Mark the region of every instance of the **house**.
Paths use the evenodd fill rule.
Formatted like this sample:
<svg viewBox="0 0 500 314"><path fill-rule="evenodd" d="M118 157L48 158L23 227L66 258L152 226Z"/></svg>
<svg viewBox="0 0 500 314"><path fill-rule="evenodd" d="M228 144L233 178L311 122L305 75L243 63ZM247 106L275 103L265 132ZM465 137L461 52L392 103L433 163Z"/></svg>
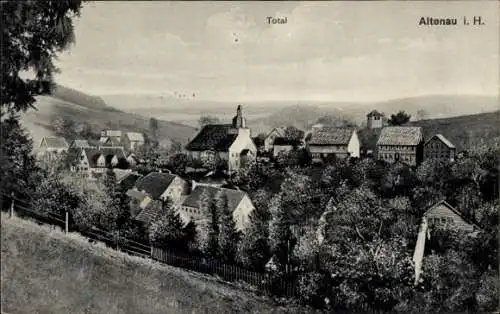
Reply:
<svg viewBox="0 0 500 314"><path fill-rule="evenodd" d="M473 232L480 231L480 228L474 224L467 221L459 211L445 201L441 200L432 206L424 213L417 238L417 241L415 246L413 258L415 273L415 286L420 282L420 277L422 273L422 268L425 251L426 240L429 240L431 236L430 231L435 227L445 228L453 226L462 231L471 233Z"/></svg>
<svg viewBox="0 0 500 314"><path fill-rule="evenodd" d="M122 131L118 130L103 130L105 131L101 131L101 136L99 141L99 145L103 147L115 147L119 146L123 147L122 138Z"/></svg>
<svg viewBox="0 0 500 314"><path fill-rule="evenodd" d="M129 167L124 150L118 147L100 147L99 149L95 148L81 148L78 164L74 169L78 172L83 174L89 178L96 174L103 174L107 168L112 167L110 168L128 169Z"/></svg>
<svg viewBox="0 0 500 314"><path fill-rule="evenodd" d="M207 195L213 200L219 192L224 193L227 197L229 209L233 212L233 217L235 221L237 229L241 231L247 227L249 223L249 215L255 209L248 195L243 191L204 185L195 185L192 192L186 197L179 208L179 213L183 221L186 223L191 220L195 221L202 221L210 218L210 213L203 212L200 205L203 195Z"/></svg>
<svg viewBox="0 0 500 314"><path fill-rule="evenodd" d="M189 192L189 186L187 182L178 176L169 173L153 172L147 175L142 177L137 180L133 188L135 190L147 194L152 200L166 200L168 198L172 201L174 205L180 202L181 198Z"/></svg>
<svg viewBox="0 0 500 314"><path fill-rule="evenodd" d="M307 148L311 154L312 158L315 159L323 158L329 156L334 156L339 158L356 157L360 157L360 143L357 132L354 128L328 127L322 127L314 130L311 134L307 142Z"/></svg>
<svg viewBox="0 0 500 314"><path fill-rule="evenodd" d="M37 157L45 157L50 158L62 153L68 151L69 146L67 142L64 138L60 137L43 137L39 146L36 151Z"/></svg>
<svg viewBox="0 0 500 314"><path fill-rule="evenodd" d="M122 142L125 148L126 149L130 151L134 151L138 149L140 147L144 145L145 141L144 135L142 133L134 132L125 132L123 137Z"/></svg>
<svg viewBox="0 0 500 314"><path fill-rule="evenodd" d="M381 132L377 144L377 158L391 163L399 161L412 166L419 165L423 158L423 133L421 127L392 126L390 127L384 127Z"/></svg>
<svg viewBox="0 0 500 314"><path fill-rule="evenodd" d="M264 151L271 152L273 149L274 140L278 137L285 137L285 128L283 127L279 127L273 129L268 133L264 139Z"/></svg>
<svg viewBox="0 0 500 314"><path fill-rule="evenodd" d="M374 110L367 114L367 128L370 129L382 128L384 125L384 114L376 110Z"/></svg>
<svg viewBox="0 0 500 314"><path fill-rule="evenodd" d="M446 138L441 134L436 134L427 141L424 145L424 160L431 159L447 161L454 161L456 154L456 147Z"/></svg>
<svg viewBox="0 0 500 314"><path fill-rule="evenodd" d="M69 148L76 149L86 148L90 148L91 146L88 141L89 140L79 139L74 139L69 146Z"/></svg>
<svg viewBox="0 0 500 314"><path fill-rule="evenodd" d="M283 137L276 137L274 140L272 148L273 152L273 156L276 158L280 153L287 153L295 149L301 145L301 141L295 139Z"/></svg>
<svg viewBox="0 0 500 314"><path fill-rule="evenodd" d="M467 222L461 213L452 206L443 200L431 206L424 214L424 217L427 221L430 229L435 226L447 227L445 226L453 226L463 231L471 232L479 228L471 223Z"/></svg>
<svg viewBox="0 0 500 314"><path fill-rule="evenodd" d="M243 115L241 106L238 106L236 115L233 119L232 124L212 124L204 126L200 131L186 147L187 154L192 158L203 160L214 158L218 161L222 161L226 164L230 173L246 166L250 163L255 161L257 152L257 148L251 138L250 129L246 127L246 121Z"/></svg>

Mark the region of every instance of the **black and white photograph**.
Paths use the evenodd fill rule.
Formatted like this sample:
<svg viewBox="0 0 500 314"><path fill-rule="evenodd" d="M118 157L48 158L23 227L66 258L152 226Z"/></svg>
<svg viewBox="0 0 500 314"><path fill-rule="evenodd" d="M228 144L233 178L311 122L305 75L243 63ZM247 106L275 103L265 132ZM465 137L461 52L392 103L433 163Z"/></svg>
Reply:
<svg viewBox="0 0 500 314"><path fill-rule="evenodd" d="M500 313L499 243L500 141L500 7L497 1L101 1L72 0L1 0L0 193L1 223L1 314L314 313Z"/></svg>

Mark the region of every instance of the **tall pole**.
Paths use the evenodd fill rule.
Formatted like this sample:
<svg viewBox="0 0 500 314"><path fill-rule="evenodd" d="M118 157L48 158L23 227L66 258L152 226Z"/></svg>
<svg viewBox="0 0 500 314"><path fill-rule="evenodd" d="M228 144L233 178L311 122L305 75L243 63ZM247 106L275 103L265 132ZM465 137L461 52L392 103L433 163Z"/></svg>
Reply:
<svg viewBox="0 0 500 314"><path fill-rule="evenodd" d="M65 212L65 233L68 234L69 230L69 212L67 209Z"/></svg>
<svg viewBox="0 0 500 314"><path fill-rule="evenodd" d="M14 214L14 207L15 205L14 194L12 191L11 196L12 201L11 199L10 213L9 213L10 218L12 218Z"/></svg>

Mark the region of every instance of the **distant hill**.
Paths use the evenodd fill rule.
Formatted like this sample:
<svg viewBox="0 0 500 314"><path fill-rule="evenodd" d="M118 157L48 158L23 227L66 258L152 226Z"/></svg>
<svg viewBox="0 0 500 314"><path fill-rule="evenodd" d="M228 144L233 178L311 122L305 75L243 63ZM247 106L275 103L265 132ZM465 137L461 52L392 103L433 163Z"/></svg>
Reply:
<svg viewBox="0 0 500 314"><path fill-rule="evenodd" d="M406 125L413 126L419 126L423 128L424 138L426 141L436 134L442 134L456 146L457 151L469 150L477 146L495 147L500 144L500 111L494 112L439 119L430 119L410 122ZM374 150L380 133L381 129L371 129L359 129L360 140L363 147Z"/></svg>
<svg viewBox="0 0 500 314"><path fill-rule="evenodd" d="M466 95L428 95L422 96L396 99L373 104L373 108L383 112L388 116L400 110L404 110L412 115L412 120L419 119L417 112L422 109L425 114L424 119L433 119L467 115L496 111L500 109L499 101L498 97L492 96Z"/></svg>
<svg viewBox="0 0 500 314"><path fill-rule="evenodd" d="M431 95L391 100L375 103L360 103L338 102L309 104L303 104L292 106L288 106L274 112L267 117L249 121L249 125L256 125L261 129L265 128L269 129L273 127L284 125L293 125L300 128L305 128L315 122L319 118L325 116L331 116L335 118L345 118L361 126L365 123L367 113L374 109L384 112L388 117L392 114L402 110L412 115L412 121L423 119L433 119L446 118L490 112L500 109L498 98L493 96L457 95Z"/></svg>
<svg viewBox="0 0 500 314"><path fill-rule="evenodd" d="M30 110L21 116L24 125L30 133L36 145L38 144L43 136L49 136L53 134L53 122L56 117L62 117L70 119L78 123L88 122L92 127L93 131L98 132L105 128L118 128L124 131L135 131L144 132L148 130L149 122L149 118L137 114L127 113L107 105L102 98L88 95L81 92L60 86L58 86L51 96L39 96L35 104L36 110ZM159 137L161 142L169 142L173 141L185 143L194 135L195 128L178 123L159 120Z"/></svg>
<svg viewBox="0 0 500 314"><path fill-rule="evenodd" d="M408 124L423 127L424 136L426 140L432 136L439 133L443 135L451 141L456 147L458 151L467 150L477 145L485 145L489 147L493 147L500 144L500 110L494 112L440 119L419 120Z"/></svg>

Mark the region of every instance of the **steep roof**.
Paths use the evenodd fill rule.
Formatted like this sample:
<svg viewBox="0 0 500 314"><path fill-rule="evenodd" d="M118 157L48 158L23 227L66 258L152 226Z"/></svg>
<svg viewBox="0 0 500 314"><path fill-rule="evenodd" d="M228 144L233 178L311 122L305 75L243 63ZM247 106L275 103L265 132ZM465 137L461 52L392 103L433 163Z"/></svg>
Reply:
<svg viewBox="0 0 500 314"><path fill-rule="evenodd" d="M455 214L461 218L467 223L477 228L478 229L480 229L480 227L473 223L472 223L465 218L461 212L460 212L447 202L444 200L440 200L442 201L439 201L433 205L429 206L429 208L425 211L424 216L424 217L428 215L430 211L431 211L435 208L440 205L444 205L446 207Z"/></svg>
<svg viewBox="0 0 500 314"><path fill-rule="evenodd" d="M367 114L367 117L376 116L383 116L383 114L376 110L373 110Z"/></svg>
<svg viewBox="0 0 500 314"><path fill-rule="evenodd" d="M313 132L311 137L309 141L309 145L347 145L356 129L352 128L328 127L323 127Z"/></svg>
<svg viewBox="0 0 500 314"><path fill-rule="evenodd" d="M82 149L85 153L88 159L90 168L95 168L97 165L97 160L101 155L105 156L107 162L109 162L112 156L116 156L120 160L126 160L126 156L124 151L122 148L112 147L100 147L99 149L90 147L87 147Z"/></svg>
<svg viewBox="0 0 500 314"><path fill-rule="evenodd" d="M141 142L145 142L144 137L142 133L134 132L127 132L126 135L130 141Z"/></svg>
<svg viewBox="0 0 500 314"><path fill-rule="evenodd" d="M440 141L444 143L448 148L455 148L455 146L446 138L441 134L436 134L428 140L425 144L429 143L432 139L437 137Z"/></svg>
<svg viewBox="0 0 500 314"><path fill-rule="evenodd" d="M275 127L277 128L273 128L266 136L266 138L270 136L272 133L276 131L276 132L280 137L284 137L285 136L285 132L286 128L284 127Z"/></svg>
<svg viewBox="0 0 500 314"><path fill-rule="evenodd" d="M47 147L54 148L68 148L69 145L65 139L61 137L45 137L44 139L47 146Z"/></svg>
<svg viewBox="0 0 500 314"><path fill-rule="evenodd" d="M71 145L73 147L79 148L83 148L90 147L88 140L80 139L74 139Z"/></svg>
<svg viewBox="0 0 500 314"><path fill-rule="evenodd" d="M384 127L381 132L381 133L377 142L377 146L380 145L416 145L420 143L423 139L422 127L393 126L390 127Z"/></svg>
<svg viewBox="0 0 500 314"><path fill-rule="evenodd" d="M233 129L232 124L212 124L204 126L191 142L186 146L186 150L197 151L204 151L208 150L219 151L227 151L237 137L237 134L229 134L230 130Z"/></svg>
<svg viewBox="0 0 500 314"><path fill-rule="evenodd" d="M246 194L246 193L242 191L216 187L213 186L197 185L188 197L183 201L182 206L192 207L195 208L199 208L199 203L203 194L207 192L210 198L215 198L216 194L221 191L227 196L229 209L233 212L237 207Z"/></svg>
<svg viewBox="0 0 500 314"><path fill-rule="evenodd" d="M169 173L152 172L152 173L140 178L136 181L135 186L139 191L144 191L150 195L154 199L159 199L160 197L170 185L176 176Z"/></svg>

